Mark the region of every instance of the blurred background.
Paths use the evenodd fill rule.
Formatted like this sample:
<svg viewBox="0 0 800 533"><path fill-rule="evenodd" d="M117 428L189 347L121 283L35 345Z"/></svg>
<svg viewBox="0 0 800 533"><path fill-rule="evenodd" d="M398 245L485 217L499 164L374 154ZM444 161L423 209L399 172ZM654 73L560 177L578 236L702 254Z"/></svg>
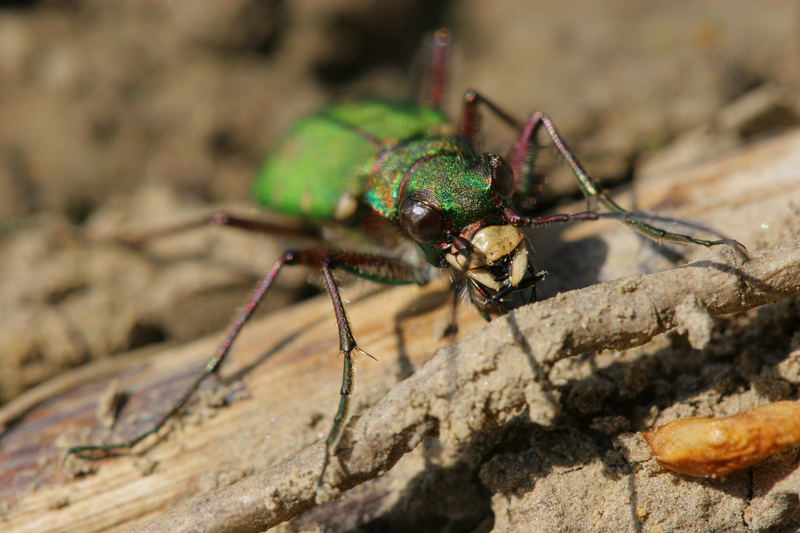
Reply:
<svg viewBox="0 0 800 533"><path fill-rule="evenodd" d="M430 31L443 26L452 30L453 46L446 111L457 118L463 91L474 87L520 118L537 109L549 113L591 174L610 186L693 163L797 124L800 78L800 4L790 0L741 0L650 2L627 0L553 2L509 1L247 0L17 0L0 2L0 359L0 403L70 367L162 341L180 342L224 327L255 281L287 244L214 227L162 240L138 251L101 241L102 237L146 230L225 208L240 214L255 212L249 198L250 183L264 155L293 120L336 98L372 93L401 98L410 95L411 73ZM304 272L288 273L264 308L268 311L309 294ZM558 168L550 178L545 205L578 196L570 177ZM500 124L487 118L481 148L503 152L514 136Z"/></svg>

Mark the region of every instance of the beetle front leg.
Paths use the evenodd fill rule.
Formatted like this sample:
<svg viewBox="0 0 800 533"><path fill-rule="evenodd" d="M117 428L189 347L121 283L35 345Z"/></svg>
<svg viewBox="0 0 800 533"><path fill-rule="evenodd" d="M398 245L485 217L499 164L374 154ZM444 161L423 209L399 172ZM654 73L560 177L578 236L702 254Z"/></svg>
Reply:
<svg viewBox="0 0 800 533"><path fill-rule="evenodd" d="M743 245L732 239L722 238L715 240L700 239L684 234L670 232L645 222L647 215L630 212L617 204L613 199L600 189L585 171L582 166L566 144L550 118L541 112L536 112L531 115L524 128L509 157L509 162L516 176L531 173L532 161L530 155L535 148L535 139L540 128L544 127L554 145L572 170L590 207L593 199L610 211L610 218L616 218L639 233L655 241L664 240L681 244L693 244L707 247L725 245L746 257ZM567 217L562 220L551 220L551 222L567 221L571 217ZM602 218L603 214L596 214L596 218ZM555 215L557 219L564 215ZM589 211L584 213L594 213Z"/></svg>
<svg viewBox="0 0 800 533"><path fill-rule="evenodd" d="M352 351L358 348L352 333L349 321L346 314L337 285L333 277L329 260L325 260L322 264L322 270L325 284L333 305L339 334L339 347L343 360L343 372L340 393L340 400L332 427L325 441L325 451L323 464L317 484L322 484L325 471L330 461L330 456L338 441L349 413L351 397L355 387L355 363L352 357Z"/></svg>
<svg viewBox="0 0 800 533"><path fill-rule="evenodd" d="M339 405L330 431L326 439L323 465L317 484L322 485L325 472L344 428L349 413L352 394L355 388L355 362L352 356L353 351L359 351L370 357L373 357L357 345L339 293L338 286L332 274L332 269L339 268L366 279L396 284L419 283L421 276L416 269L396 259L367 254L342 252L332 252L319 259L324 281L334 309L339 336L340 353L343 357L343 371ZM377 272L381 273L379 278Z"/></svg>

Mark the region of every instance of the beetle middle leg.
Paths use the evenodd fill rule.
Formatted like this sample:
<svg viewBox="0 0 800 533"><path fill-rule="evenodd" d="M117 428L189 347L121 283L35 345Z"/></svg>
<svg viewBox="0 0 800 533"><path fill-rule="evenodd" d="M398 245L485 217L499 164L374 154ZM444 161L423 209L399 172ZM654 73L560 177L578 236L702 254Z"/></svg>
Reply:
<svg viewBox="0 0 800 533"><path fill-rule="evenodd" d="M344 426L350 408L350 398L355 386L355 364L351 353L356 350L369 355L357 345L335 280L332 273L333 269L343 270L360 277L384 283L399 284L420 283L422 277L417 269L394 258L368 254L333 251L328 249L316 248L298 252L288 250L276 262L259 284L212 357L208 360L202 373L196 377L170 409L161 416L149 429L126 441L117 443L77 445L67 449L67 453L82 454L100 453L131 448L150 435L157 433L167 421L183 408L205 379L217 372L229 354L234 342L261 302L266 296L278 275L285 266L302 265L316 267L321 270L327 291L333 305L339 336L339 346L343 359L343 372L340 403L330 431L325 443L325 456L320 481Z"/></svg>
<svg viewBox="0 0 800 533"><path fill-rule="evenodd" d="M421 278L417 270L413 267L393 258L361 253L311 250L300 255L301 260L307 265L316 265L321 268L325 285L333 305L339 334L340 352L343 357L343 372L339 405L330 431L325 442L325 452L322 470L318 479L318 484L322 483L323 477L342 432L349 412L351 396L355 387L355 363L352 357L352 351L360 351L368 356L373 357L357 345L339 293L338 285L333 277L332 270L337 268L363 278L385 283L398 284L419 283Z"/></svg>
<svg viewBox="0 0 800 533"><path fill-rule="evenodd" d="M124 235L111 239L121 244L135 248L140 248L149 242L206 226L210 224L219 226L232 227L250 232L281 236L302 238L315 240L319 239L319 231L314 228L301 226L294 227L280 225L260 220L235 216L223 211L217 211L208 215L199 217L171 225L161 227L136 234Z"/></svg>

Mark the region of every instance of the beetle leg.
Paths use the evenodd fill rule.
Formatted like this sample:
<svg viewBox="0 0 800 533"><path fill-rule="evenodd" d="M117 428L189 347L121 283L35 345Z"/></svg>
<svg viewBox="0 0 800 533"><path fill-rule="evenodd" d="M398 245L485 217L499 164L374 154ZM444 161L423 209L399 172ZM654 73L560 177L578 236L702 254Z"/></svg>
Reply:
<svg viewBox="0 0 800 533"><path fill-rule="evenodd" d="M470 89L465 93L458 131L460 135L470 142L471 146L476 146L479 140L481 117L479 106L484 106L504 123L516 131L522 131L525 125L492 101L475 90ZM531 143L521 164L511 165L515 169L514 176L513 201L515 205L523 206L528 208L532 206L536 195L535 191L542 186L542 176L533 171L538 145Z"/></svg>
<svg viewBox="0 0 800 533"><path fill-rule="evenodd" d="M313 239L319 239L318 231L309 227L297 227L283 226L263 221L235 216L223 211L218 211L209 215L168 226L162 227L152 230L130 235L125 235L111 238L121 244L135 248L141 247L151 241L170 236L211 224L222 226L238 228L247 231L272 235Z"/></svg>
<svg viewBox="0 0 800 533"><path fill-rule="evenodd" d="M582 220L596 220L603 217L603 214L592 211L587 211L569 214L565 213L561 213L537 217L533 217L527 216L517 213L511 209L506 209L505 216L509 223L516 226L539 226L551 224Z"/></svg>
<svg viewBox="0 0 800 533"><path fill-rule="evenodd" d="M73 446L67 449L67 453L83 454L85 452L104 452L131 448L148 436L159 431L167 421L183 407L205 379L218 370L229 353L233 343L244 326L249 320L271 287L275 279L285 265L301 264L299 254L292 252L286 252L278 259L269 272L261 281L253 293L244 309L236 318L228 333L212 357L206 364L204 370L190 385L170 409L156 421L152 427L146 431L125 442L110 444Z"/></svg>
<svg viewBox="0 0 800 533"><path fill-rule="evenodd" d="M490 111L505 123L512 128L519 131L523 129L523 124L502 109L480 93L472 89L470 89L465 92L463 99L462 113L459 121L458 134L474 146L478 140L480 131L481 121L481 117L479 105L483 105Z"/></svg>
<svg viewBox="0 0 800 533"><path fill-rule="evenodd" d="M727 245L745 257L744 247L735 240L724 238L713 240L698 239L689 235L670 232L645 222L647 215L630 212L620 206L609 196L596 185L567 146L550 118L541 112L536 112L531 115L511 152L509 162L516 176L531 173L532 160L530 154L535 148L535 139L540 128L544 127L552 142L574 173L582 192L591 206L592 201L596 201L611 212L612 216L639 233L655 241L663 240L683 244L694 244L709 247L719 245ZM559 218L564 215L554 215ZM559 222L567 220L552 220Z"/></svg>
<svg viewBox="0 0 800 533"><path fill-rule="evenodd" d="M411 99L420 101L433 109L440 110L447 83L449 56L451 36L449 31L445 28L440 28L427 36L422 47L416 52L412 61Z"/></svg>
<svg viewBox="0 0 800 533"><path fill-rule="evenodd" d="M395 259L374 255L333 251L325 249L312 249L301 252L287 251L276 262L254 291L243 311L239 314L212 358L208 360L203 371L189 386L170 409L159 418L150 428L131 439L121 443L73 446L67 449L67 453L84 454L88 452L106 452L131 448L151 434L157 433L171 417L178 413L206 378L217 372L229 353L234 342L272 286L280 271L287 265L306 265L320 268L333 306L339 333L340 352L343 356L343 373L340 403L325 445L325 459L320 481L344 426L350 406L350 397L355 387L355 366L352 353L355 349L369 355L357 346L335 281L332 275L332 269L339 268L365 278L385 283L419 283L423 280L418 270Z"/></svg>
<svg viewBox="0 0 800 533"><path fill-rule="evenodd" d="M325 442L325 452L323 466L317 483L322 484L324 474L344 428L349 413L351 396L355 387L355 363L351 353L355 350L368 354L359 348L354 338L336 282L332 274L332 269L338 268L368 279L377 280L375 272L382 272L380 281L387 283L416 283L420 277L413 268L395 259L379 256L359 253L339 252L326 253L323 257L317 259L319 252L309 251L306 260L310 263L318 262L321 268L326 287L333 305L339 334L340 352L343 357L343 371L339 405L330 431Z"/></svg>
<svg viewBox="0 0 800 533"><path fill-rule="evenodd" d="M441 108L441 104L446 86L448 69L448 59L450 44L450 33L445 29L440 29L435 32L433 39L433 45L431 61L430 80L428 95L429 106L437 110Z"/></svg>
<svg viewBox="0 0 800 533"><path fill-rule="evenodd" d="M339 334L340 352L343 357L343 372L340 393L340 401L334 419L332 427L325 441L325 450L323 466L317 484L322 484L324 474L330 460L331 453L337 443L345 422L348 416L350 405L350 398L355 386L355 364L351 354L357 346L335 281L331 272L330 260L326 259L321 266L326 286L333 305Z"/></svg>
<svg viewBox="0 0 800 533"><path fill-rule="evenodd" d="M332 268L337 268L364 279L387 285L415 284L424 285L429 281L426 273L422 270L397 259L374 254L335 251L331 253Z"/></svg>

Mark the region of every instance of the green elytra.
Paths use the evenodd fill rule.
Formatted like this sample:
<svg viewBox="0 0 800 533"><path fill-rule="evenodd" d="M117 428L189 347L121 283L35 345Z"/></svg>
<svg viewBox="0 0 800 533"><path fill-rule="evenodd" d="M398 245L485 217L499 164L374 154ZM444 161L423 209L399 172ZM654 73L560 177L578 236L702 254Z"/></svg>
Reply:
<svg viewBox="0 0 800 533"><path fill-rule="evenodd" d="M483 96L471 90L465 94L461 118L454 126L439 109L444 84L449 36L443 29L435 37L428 104L402 103L373 99L334 104L297 122L267 158L254 184L255 197L266 208L296 216L307 224L302 228L289 228L217 212L208 219L164 229L131 241L137 243L209 222L263 233L312 237L322 241L318 246L282 254L260 283L205 368L174 405L150 429L122 443L72 446L69 453L100 452L131 447L160 429L169 418L179 412L206 377L218 371L238 335L285 266L302 264L320 269L332 304L339 333L339 349L344 361L339 406L326 441L319 480L320 484L345 424L355 380L353 351L365 352L356 344L333 273L337 268L382 283L420 283L427 279L424 266L408 263L388 249L401 240L416 244L432 267L450 268L478 311L488 319L490 311L503 313L508 295L532 287L540 278L529 264L527 243L520 227L612 217L652 239L707 246L726 245L741 251L741 244L726 238L711 241L665 231L646 222L648 217L623 209L596 186L561 138L550 118L539 112L533 113L526 122L519 122ZM543 129L573 172L586 199L604 207L608 212L587 211L534 217L522 213L519 206L531 196L538 133ZM505 158L475 151L482 107L519 132L519 136ZM358 228L378 241L391 237L385 253L346 251L326 241L321 227L308 225L342 224Z"/></svg>
<svg viewBox="0 0 800 533"><path fill-rule="evenodd" d="M271 209L315 220L332 220L336 218L336 208L342 196L360 197L368 190L367 201L386 216L394 216L391 206L394 195L388 191L386 197L381 194L386 189L397 185L382 182L369 184L369 176L383 146L400 143L409 138L418 138L424 144L432 129L448 124L447 118L438 111L416 105L375 100L334 104L298 121L268 156L254 183L255 198L263 205Z"/></svg>
<svg viewBox="0 0 800 533"><path fill-rule="evenodd" d="M388 219L397 218L401 185L433 191L447 219L457 228L483 218L494 208L490 177L475 165L478 155L466 140L453 134L449 120L441 111L415 103L371 99L333 104L297 122L267 158L254 184L255 198L267 208L314 221L351 220L358 215L342 206L356 207L356 200Z"/></svg>

